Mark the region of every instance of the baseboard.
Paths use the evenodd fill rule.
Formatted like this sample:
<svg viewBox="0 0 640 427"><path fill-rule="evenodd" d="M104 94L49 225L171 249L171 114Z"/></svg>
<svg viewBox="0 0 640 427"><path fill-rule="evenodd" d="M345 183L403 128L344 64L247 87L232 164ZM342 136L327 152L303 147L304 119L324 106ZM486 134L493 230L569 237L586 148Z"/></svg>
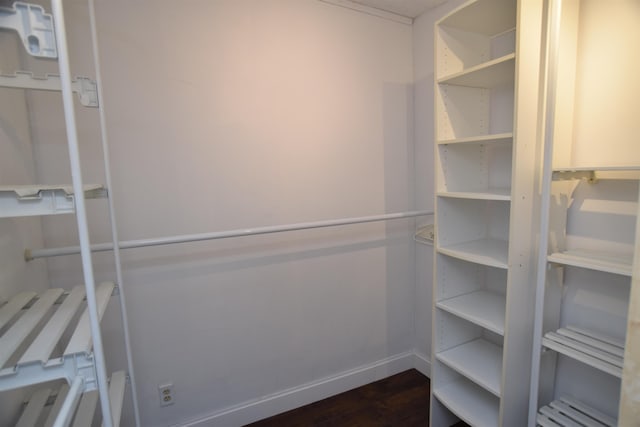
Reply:
<svg viewBox="0 0 640 427"><path fill-rule="evenodd" d="M218 427L241 426L335 395L416 367L416 354L411 351L393 356L332 376L273 394L260 399L247 402L209 414L178 426L182 427Z"/></svg>
<svg viewBox="0 0 640 427"><path fill-rule="evenodd" d="M429 357L423 354L416 352L413 353L414 361L414 365L413 367L421 373L431 379L431 362Z"/></svg>

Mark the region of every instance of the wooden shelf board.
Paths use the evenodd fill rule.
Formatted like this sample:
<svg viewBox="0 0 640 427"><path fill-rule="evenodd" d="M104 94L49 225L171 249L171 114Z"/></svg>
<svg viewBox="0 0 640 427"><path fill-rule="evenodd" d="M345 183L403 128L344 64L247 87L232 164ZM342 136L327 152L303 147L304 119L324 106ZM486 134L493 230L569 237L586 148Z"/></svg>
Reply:
<svg viewBox="0 0 640 427"><path fill-rule="evenodd" d="M442 386L434 387L433 394L441 403L462 420L471 425L479 427L494 427L498 425L498 418L499 406L498 399L478 386L467 380L462 379Z"/></svg>
<svg viewBox="0 0 640 427"><path fill-rule="evenodd" d="M500 335L504 335L505 321L505 296L496 292L484 291L478 291L437 302L436 306L440 309L448 312L468 321Z"/></svg>
<svg viewBox="0 0 640 427"><path fill-rule="evenodd" d="M504 269L508 269L508 242L494 239L483 239L473 241L438 247L438 252L460 259L480 264Z"/></svg>
<svg viewBox="0 0 640 427"><path fill-rule="evenodd" d="M491 88L513 84L515 73L515 54L513 53L475 66L457 73L439 79L437 83L442 84L490 89Z"/></svg>
<svg viewBox="0 0 640 427"><path fill-rule="evenodd" d="M441 197L471 199L480 200L511 201L511 188L494 188L481 191L454 191L438 192L437 196Z"/></svg>
<svg viewBox="0 0 640 427"><path fill-rule="evenodd" d="M505 0L478 0L476 1L467 3L452 12L440 20L437 25L457 28L465 31L487 35L498 35L516 27L516 2Z"/></svg>
<svg viewBox="0 0 640 427"><path fill-rule="evenodd" d="M438 140L437 143L439 145L456 144L482 144L505 143L512 143L513 139L513 133L503 133L499 134L482 135L467 137L444 140Z"/></svg>
<svg viewBox="0 0 640 427"><path fill-rule="evenodd" d="M548 261L559 264L578 267L621 275L628 276L632 276L632 258L631 254L613 254L581 249L572 249L561 252L553 253L548 256Z"/></svg>
<svg viewBox="0 0 640 427"><path fill-rule="evenodd" d="M453 370L463 375L478 385L489 391L497 397L501 397L502 353L502 348L494 344L482 339L477 339L472 341L436 354L436 358Z"/></svg>

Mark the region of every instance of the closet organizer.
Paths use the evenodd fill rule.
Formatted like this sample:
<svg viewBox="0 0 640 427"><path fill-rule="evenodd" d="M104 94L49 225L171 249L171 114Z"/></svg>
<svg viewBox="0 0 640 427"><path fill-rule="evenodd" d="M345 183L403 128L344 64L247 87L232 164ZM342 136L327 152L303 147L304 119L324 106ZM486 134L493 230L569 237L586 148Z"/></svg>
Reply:
<svg viewBox="0 0 640 427"><path fill-rule="evenodd" d="M552 0L549 9L548 83L546 88L545 141L535 326L529 425L554 426L596 426L637 425L638 418L618 419L625 353L625 343L629 321L627 317L631 290L634 258L640 244L637 233L640 162L635 122L639 104L627 95L635 84L640 66L637 60L616 54L614 47L623 45L632 50L638 47L637 21L640 10L634 2L559 1ZM633 375L633 359L628 359L629 374ZM633 378L629 378L629 393L633 394Z"/></svg>
<svg viewBox="0 0 640 427"><path fill-rule="evenodd" d="M21 53L58 62L59 75L40 75L36 72L2 69L0 75L0 87L10 90L55 91L61 93L72 183L60 185L21 185L0 187L0 218L70 214L76 218L84 281L84 285L66 289L49 289L42 293L21 292L0 304L0 393L29 387L30 400L23 407L17 426L90 426L100 416L104 427L119 426L126 386L129 381L137 422L138 416L128 339L124 295L117 286L123 281L116 247L114 280L95 284L89 239L85 201L96 198L109 198L110 181L103 113L101 106L99 73L95 81L88 78L71 78L63 8L61 0L53 0L51 15L38 5L16 2L10 7L0 8L0 29L16 32L24 45ZM76 126L76 108L96 108L101 120L106 185L87 185L83 183ZM108 376L100 326L100 321L109 302L117 298L120 302L129 367L127 371L117 371ZM99 70L96 48L93 5L89 2L96 70ZM117 241L112 204L109 200L113 242ZM11 423L0 414L0 424ZM8 31L1 31L0 36L7 37Z"/></svg>

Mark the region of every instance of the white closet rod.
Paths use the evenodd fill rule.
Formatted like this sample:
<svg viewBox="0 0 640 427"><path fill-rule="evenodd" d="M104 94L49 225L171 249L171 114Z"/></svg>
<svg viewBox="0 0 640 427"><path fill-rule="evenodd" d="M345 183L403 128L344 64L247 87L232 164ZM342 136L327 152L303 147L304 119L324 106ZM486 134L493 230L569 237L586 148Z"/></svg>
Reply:
<svg viewBox="0 0 640 427"><path fill-rule="evenodd" d="M271 226L197 234L170 236L160 238L123 241L119 243L119 249L126 249L184 243L265 234L337 226L383 221L416 217L434 215L429 211L409 211L404 212L379 215L299 223L275 226ZM34 259L67 255L78 254L81 249L77 246L70 247L30 250L25 250L25 259L29 261ZM91 244L91 250L95 252L108 251L113 249L113 243Z"/></svg>

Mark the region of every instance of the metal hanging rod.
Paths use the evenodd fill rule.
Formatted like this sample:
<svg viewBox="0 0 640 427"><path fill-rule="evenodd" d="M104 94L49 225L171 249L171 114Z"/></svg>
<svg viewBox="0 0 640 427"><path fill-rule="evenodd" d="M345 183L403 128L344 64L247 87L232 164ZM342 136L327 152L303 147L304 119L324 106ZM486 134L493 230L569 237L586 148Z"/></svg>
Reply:
<svg viewBox="0 0 640 427"><path fill-rule="evenodd" d="M119 249L127 249L183 243L265 234L309 229L356 224L401 219L432 215L431 211L409 211L404 212L379 215L299 223L275 226L271 226L196 234L161 237L161 238L124 241L119 242ZM35 259L76 254L80 253L80 248L76 246L46 249L25 250L25 260L30 261ZM91 244L91 251L96 252L109 251L114 249L112 243Z"/></svg>

